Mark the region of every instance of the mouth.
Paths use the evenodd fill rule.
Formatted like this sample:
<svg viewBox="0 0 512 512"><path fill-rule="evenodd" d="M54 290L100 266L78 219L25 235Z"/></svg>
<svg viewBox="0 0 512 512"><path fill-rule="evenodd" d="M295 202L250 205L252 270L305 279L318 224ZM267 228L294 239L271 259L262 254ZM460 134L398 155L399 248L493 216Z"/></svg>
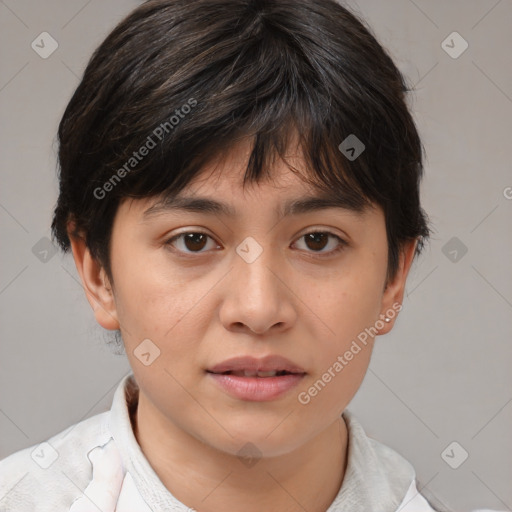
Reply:
<svg viewBox="0 0 512 512"><path fill-rule="evenodd" d="M307 372L302 368L284 357L275 355L260 359L248 356L229 359L206 370L207 374L217 386L229 395L237 399L246 401L261 402L274 400L284 395L299 384L302 379L306 376Z"/></svg>

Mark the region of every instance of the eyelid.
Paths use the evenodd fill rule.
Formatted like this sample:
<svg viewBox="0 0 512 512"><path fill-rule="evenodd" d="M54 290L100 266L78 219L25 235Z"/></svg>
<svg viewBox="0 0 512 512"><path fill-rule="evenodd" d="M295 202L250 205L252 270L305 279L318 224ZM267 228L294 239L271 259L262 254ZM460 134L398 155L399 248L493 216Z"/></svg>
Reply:
<svg viewBox="0 0 512 512"><path fill-rule="evenodd" d="M317 226L312 226L305 228L305 232L300 232L301 234L297 237L301 237L311 233L326 233L331 235L336 236L343 240L347 243L349 243L350 238L342 231L338 229L333 227L328 227L319 225Z"/></svg>

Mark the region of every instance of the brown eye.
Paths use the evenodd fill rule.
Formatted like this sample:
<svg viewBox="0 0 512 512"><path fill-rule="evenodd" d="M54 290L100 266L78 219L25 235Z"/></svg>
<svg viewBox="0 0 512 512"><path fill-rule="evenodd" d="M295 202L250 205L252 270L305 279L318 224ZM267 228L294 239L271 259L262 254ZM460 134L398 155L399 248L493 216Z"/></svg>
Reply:
<svg viewBox="0 0 512 512"><path fill-rule="evenodd" d="M186 232L175 236L168 240L165 244L176 248L178 251L186 253L196 253L207 252L202 250L207 246L208 239L212 240L210 236L205 233L199 232Z"/></svg>
<svg viewBox="0 0 512 512"><path fill-rule="evenodd" d="M194 251L200 251L206 244L206 235L199 233L189 233L184 235L184 243L187 249Z"/></svg>
<svg viewBox="0 0 512 512"><path fill-rule="evenodd" d="M318 253L319 256L330 255L342 250L342 249L349 244L335 234L328 232L311 232L299 238L299 240L304 240L306 248L306 252L313 253ZM329 246L334 247L330 250L326 250L324 249ZM338 244L334 243L329 240L334 240Z"/></svg>
<svg viewBox="0 0 512 512"><path fill-rule="evenodd" d="M329 240L329 235L325 233L317 233L311 233L304 236L307 247L315 251L321 251L325 247Z"/></svg>

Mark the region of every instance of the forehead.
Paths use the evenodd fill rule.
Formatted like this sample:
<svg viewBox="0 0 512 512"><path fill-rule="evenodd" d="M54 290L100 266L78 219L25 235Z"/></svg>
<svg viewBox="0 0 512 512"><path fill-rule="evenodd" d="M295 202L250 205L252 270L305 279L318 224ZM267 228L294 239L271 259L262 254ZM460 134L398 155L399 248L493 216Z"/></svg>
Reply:
<svg viewBox="0 0 512 512"><path fill-rule="evenodd" d="M289 195L315 195L321 193L317 188L305 181L304 177L306 173L302 157L293 156L293 165L298 172L292 171L288 165L280 159L270 168L264 168L265 175L256 182L243 183L247 162L243 153L230 153L221 160L216 161L204 167L201 171L181 192L179 196L213 196L232 203L243 202L247 200L254 200L263 204L268 204L277 198ZM289 164L291 159L286 158Z"/></svg>

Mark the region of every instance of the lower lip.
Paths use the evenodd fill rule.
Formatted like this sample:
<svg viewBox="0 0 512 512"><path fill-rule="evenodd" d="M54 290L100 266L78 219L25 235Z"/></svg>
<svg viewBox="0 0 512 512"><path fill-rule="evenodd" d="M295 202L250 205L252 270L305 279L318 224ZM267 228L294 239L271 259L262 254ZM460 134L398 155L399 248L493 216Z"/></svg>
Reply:
<svg viewBox="0 0 512 512"><path fill-rule="evenodd" d="M235 397L242 400L253 401L269 401L279 397L293 388L301 381L305 374L289 374L273 377L244 377L232 375L209 373L207 374L216 381L226 392Z"/></svg>

